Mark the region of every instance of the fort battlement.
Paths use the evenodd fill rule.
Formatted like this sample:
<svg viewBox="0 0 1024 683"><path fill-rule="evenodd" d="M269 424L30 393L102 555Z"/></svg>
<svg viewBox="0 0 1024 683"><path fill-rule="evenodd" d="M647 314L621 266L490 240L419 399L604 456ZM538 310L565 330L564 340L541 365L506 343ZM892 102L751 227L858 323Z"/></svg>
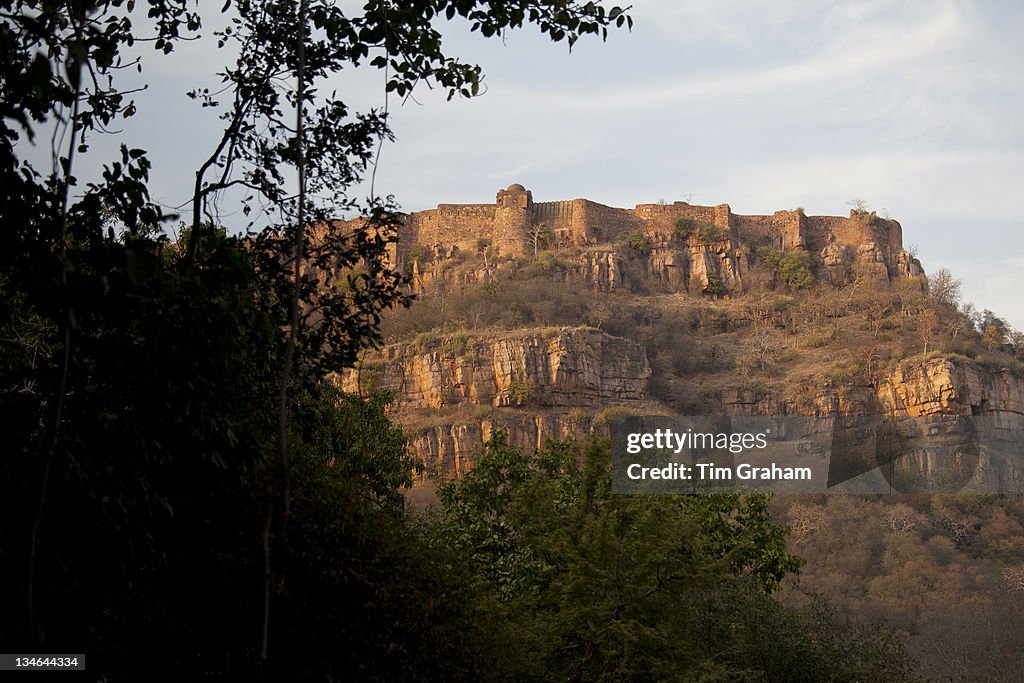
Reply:
<svg viewBox="0 0 1024 683"><path fill-rule="evenodd" d="M902 228L897 221L851 210L850 216L806 216L802 210L776 212L770 215L742 215L733 213L729 205L703 206L685 202L640 204L631 209L611 207L587 199L535 202L531 191L517 183L498 191L494 204L439 204L437 208L408 214L400 233L395 255L399 265L404 264L411 245L418 244L438 252L450 253L454 250L474 253L483 239L500 255L523 255L530 251L530 232L540 226L546 228L553 246L559 248L580 247L624 241L631 233L639 231L656 243L669 242L682 218L696 226L714 226L723 238L749 245L768 244L785 251L803 247L821 259L830 249L833 253L845 248L854 253L868 249L892 272L903 253Z"/></svg>

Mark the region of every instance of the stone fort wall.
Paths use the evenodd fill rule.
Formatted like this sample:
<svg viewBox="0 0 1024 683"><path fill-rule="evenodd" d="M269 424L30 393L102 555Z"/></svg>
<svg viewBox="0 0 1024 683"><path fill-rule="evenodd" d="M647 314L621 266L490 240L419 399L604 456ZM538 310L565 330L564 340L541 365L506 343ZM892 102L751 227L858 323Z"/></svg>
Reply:
<svg viewBox="0 0 1024 683"><path fill-rule="evenodd" d="M676 202L672 204L638 204L632 213L644 221L646 227L645 231L651 233L670 234L674 231L676 222L680 219L687 219L696 224L705 224L712 225L726 231L730 230L730 217L731 213L728 203L716 206L704 206L694 205L684 202Z"/></svg>
<svg viewBox="0 0 1024 683"><path fill-rule="evenodd" d="M408 229L403 231L406 235L400 235L400 244L403 237L408 237L408 242L432 246L439 244L450 246L456 246L461 250L472 252L482 232L490 232L495 221L496 207L492 204L477 204L463 205L441 204L435 209L413 213L408 216L406 224Z"/></svg>
<svg viewBox="0 0 1024 683"><path fill-rule="evenodd" d="M831 216L807 216L801 211L778 211L770 215L741 215L732 213L729 205L703 206L681 202L638 205L632 209L610 207L585 199L534 203L531 192L517 183L497 192L495 204L440 204L434 209L409 213L400 232L395 255L398 265L403 265L410 245L415 244L448 253L454 248L467 253L474 253L480 240L489 240L499 255L523 255L531 252L530 231L541 225L550 231L555 247L564 248L622 241L632 232L639 231L656 241L670 238L678 220L684 217L697 225L714 225L734 240L752 245L770 244L784 251L802 247L815 254L834 244L856 247L874 243L887 262L894 263L902 251L902 228L897 221L854 212L849 217Z"/></svg>

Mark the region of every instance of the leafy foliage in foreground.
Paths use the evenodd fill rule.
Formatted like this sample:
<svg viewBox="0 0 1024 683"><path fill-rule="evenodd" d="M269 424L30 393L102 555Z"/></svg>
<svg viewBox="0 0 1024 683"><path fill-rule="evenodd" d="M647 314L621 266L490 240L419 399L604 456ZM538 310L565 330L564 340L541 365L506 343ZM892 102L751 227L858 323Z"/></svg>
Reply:
<svg viewBox="0 0 1024 683"><path fill-rule="evenodd" d="M3 346L0 404L12 419L2 435L4 458L0 459L0 555L4 576L0 647L25 650L35 641L51 648L88 653L90 669L115 680L188 679L201 675L245 678L255 675L259 614L261 530L272 473L269 467L283 308L278 279L252 265L253 254L238 239L208 237L193 269L179 267L180 253L155 240L136 240L125 248L109 245L104 292L89 271L77 273L80 295L61 441L52 465L35 566L35 622L30 630L24 611L29 530L37 513L40 478L35 457L46 434L49 399L38 387L60 370L34 349L59 348L55 326L46 325L33 298L3 290L0 302L6 314L2 336L22 342ZM434 642L457 644L474 652L463 606L461 580L407 534L399 488L411 483L412 467L401 431L387 420L385 397L364 400L339 393L311 371L298 376L291 411L292 498L290 526L275 533L275 548L288 563L276 572L273 634L280 674L341 678L358 669L370 677L413 676L407 671L468 673L467 662ZM95 249L75 259L97 258ZM398 643L403 656L390 656Z"/></svg>
<svg viewBox="0 0 1024 683"><path fill-rule="evenodd" d="M406 96L417 83L432 82L465 97L478 93L481 70L448 54L434 20L461 18L487 37L532 23L557 43L632 24L626 13L589 2L367 2L360 8L325 0L223 3L228 26L210 36L238 58L219 72L220 87L194 90L190 96L218 112L224 129L214 148L198 155L188 237L176 246L156 234L166 217L150 197L150 163L144 149L126 144L105 164L88 153L92 135L115 131L138 111L119 75L142 65L132 48L143 42L168 55L180 40L202 38L202 21L215 11L184 0L85 0L66 3L0 0L0 325L0 528L0 650L88 652L91 672L102 679L253 677L257 661L298 677L475 675L478 650L468 634L481 620L457 614L467 602L451 599L458 575L438 576L436 557L406 539L396 488L410 481L403 437L384 420L382 403L362 404L334 394L319 380L325 370L339 370L379 338L380 311L405 299L384 254L393 234L392 201L372 198L362 207L369 224L350 229L325 220L355 206L349 191L365 174L372 152L390 133L384 111L356 112L315 86L343 69L365 66L386 71L387 90ZM255 208L279 219L246 242L226 237L218 213L249 215ZM28 160L26 144L51 139L49 171ZM314 249L303 248L314 219L322 219ZM293 173L306 180L295 197L284 181ZM252 194L234 203L230 188ZM323 274L345 286L324 287ZM306 208L306 190L321 197Z"/></svg>
<svg viewBox="0 0 1024 683"><path fill-rule="evenodd" d="M908 680L914 670L895 636L883 629L848 628L823 608L800 613L785 610L770 596L781 578L799 568L801 561L785 551L784 530L770 522L765 496L623 496L611 494L608 444L589 447L583 467L577 466L577 447L571 442L552 442L529 458L499 433L486 445L486 453L463 480L442 486L443 511L433 525L437 545L455 549L479 576L509 619L510 630L501 667L507 676L523 679L608 680Z"/></svg>

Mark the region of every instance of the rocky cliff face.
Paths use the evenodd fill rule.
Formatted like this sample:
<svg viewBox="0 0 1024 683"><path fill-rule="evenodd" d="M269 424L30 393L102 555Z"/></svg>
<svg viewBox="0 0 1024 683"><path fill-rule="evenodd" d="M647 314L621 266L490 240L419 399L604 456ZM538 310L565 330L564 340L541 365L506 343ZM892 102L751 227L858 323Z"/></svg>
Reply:
<svg viewBox="0 0 1024 683"><path fill-rule="evenodd" d="M572 435L583 441L589 432L593 415L609 406L630 406L641 411L648 403L648 384L652 372L643 346L590 328L554 328L546 330L527 330L480 338L452 335L413 345L389 345L340 377L343 390L363 393L378 388L394 393L398 420L406 424L412 450L427 464L435 467L445 476L459 476L471 467L471 460L495 429L508 430L511 442L532 451L549 439L561 439Z"/></svg>
<svg viewBox="0 0 1024 683"><path fill-rule="evenodd" d="M654 243L649 253L641 257L639 277L645 280L649 278L668 291L702 294L707 290L717 293L740 292L743 288L743 277L748 267L745 257L731 240L684 243L666 239ZM598 293L632 291L642 283L629 279L625 259L638 257L613 250L589 250L571 254L561 254L549 264L548 270L553 283L566 283ZM414 293L428 293L442 282L450 288L459 289L512 278L513 267L508 261L502 261L478 268L451 268L450 257L443 254L431 262L412 261L411 280Z"/></svg>
<svg viewBox="0 0 1024 683"><path fill-rule="evenodd" d="M612 406L649 414L668 411L647 396L651 369L645 349L638 344L588 328L553 328L545 330L524 330L476 338L456 334L422 341L418 344L388 346L339 378L343 389L354 392L385 388L397 397L397 418L406 424L413 452L444 476L462 476L494 430L508 430L511 442L531 451L548 440L574 436L581 442L593 433L597 415ZM721 390L709 409L725 415L982 415L1024 415L1024 381L1006 370L992 369L970 360L936 358L922 363L905 362L873 383L838 387L826 379L787 391L780 388L734 388Z"/></svg>
<svg viewBox="0 0 1024 683"><path fill-rule="evenodd" d="M715 293L738 292L743 290L743 277L748 267L745 256L730 238L710 241L701 241L693 239L681 244L675 240L663 238L653 242L648 267L651 275L664 287L673 291L687 291L698 294L708 291Z"/></svg>
<svg viewBox="0 0 1024 683"><path fill-rule="evenodd" d="M615 251L598 251L580 253L567 267L557 269L555 278L563 282L584 284L592 290L597 292L608 293L629 289L629 284L626 279L622 255Z"/></svg>
<svg viewBox="0 0 1024 683"><path fill-rule="evenodd" d="M510 442L530 452L542 446L548 440L560 440L571 436L584 444L590 433L591 419L578 412L551 411L540 413L524 410L506 409L493 411L480 417L458 417L409 433L409 445L416 456L443 477L460 477L472 467L474 458L494 431L507 431Z"/></svg>
<svg viewBox="0 0 1024 683"><path fill-rule="evenodd" d="M737 387L719 392L717 406L725 415L804 415L823 416L840 415L855 416L888 415L913 417L935 415L987 416L1024 415L1024 378L1015 376L1006 368L988 368L974 361L963 359L934 358L924 362L906 362L880 377L874 384L858 384L836 387L827 378L814 385L796 388L796 393L787 393L778 388L757 390Z"/></svg>
<svg viewBox="0 0 1024 683"><path fill-rule="evenodd" d="M645 400L651 371L645 350L635 343L588 328L553 328L543 331L529 330L482 338L447 336L421 343L422 348L400 345L385 347L378 356L365 359L360 365L344 374L341 386L348 391L365 391L369 387L392 391L403 407L439 409L465 403L503 407L516 406L565 407L579 406L594 407Z"/></svg>
<svg viewBox="0 0 1024 683"><path fill-rule="evenodd" d="M937 357L923 364L905 364L898 368L879 384L876 395L887 414L914 416L949 414L984 416L1006 414L1024 415L1024 379L1013 376L1008 369L990 369L972 361L954 361Z"/></svg>

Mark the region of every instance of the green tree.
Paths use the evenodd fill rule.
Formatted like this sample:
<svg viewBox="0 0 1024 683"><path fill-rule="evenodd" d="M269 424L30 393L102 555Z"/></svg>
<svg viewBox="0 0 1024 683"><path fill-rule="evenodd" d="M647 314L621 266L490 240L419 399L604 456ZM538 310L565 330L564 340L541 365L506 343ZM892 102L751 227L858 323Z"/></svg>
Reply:
<svg viewBox="0 0 1024 683"><path fill-rule="evenodd" d="M775 276L783 281L792 289L805 289L811 287L815 281L813 270L814 263L813 259L805 249L799 248L784 252L769 246L763 246L756 250L757 256Z"/></svg>
<svg viewBox="0 0 1024 683"><path fill-rule="evenodd" d="M493 435L473 469L461 481L446 483L440 490L444 510L434 529L437 545L456 549L486 581L509 622L503 675L520 678L572 679L671 678L681 672L725 679L743 677L785 680L843 680L851 672L894 680L909 679L910 663L892 635L843 628L830 614L790 613L770 596L782 578L800 567L800 560L786 552L784 530L769 520L767 496L722 494L703 496L621 496L611 494L609 444L590 446L580 468L574 442L550 442L531 457L510 446L504 432Z"/></svg>
<svg viewBox="0 0 1024 683"><path fill-rule="evenodd" d="M708 242L720 240L724 238L724 232L716 226L712 224L705 223L700 226L696 233L697 239L703 242Z"/></svg>
<svg viewBox="0 0 1024 683"><path fill-rule="evenodd" d="M725 285L721 277L713 273L707 276L707 283L704 288L703 293L716 297L726 291Z"/></svg>
<svg viewBox="0 0 1024 683"><path fill-rule="evenodd" d="M673 231L674 236L681 240L687 240L693 235L696 228L696 224L692 219L681 217L674 222Z"/></svg>
<svg viewBox="0 0 1024 683"><path fill-rule="evenodd" d="M813 270L813 260L808 252L803 249L794 249L784 254L780 260L778 274L791 289L804 289L813 285L815 281Z"/></svg>
<svg viewBox="0 0 1024 683"><path fill-rule="evenodd" d="M642 232L638 231L635 231L627 237L627 246L636 253L641 255L645 255L649 253L651 248L650 242Z"/></svg>

